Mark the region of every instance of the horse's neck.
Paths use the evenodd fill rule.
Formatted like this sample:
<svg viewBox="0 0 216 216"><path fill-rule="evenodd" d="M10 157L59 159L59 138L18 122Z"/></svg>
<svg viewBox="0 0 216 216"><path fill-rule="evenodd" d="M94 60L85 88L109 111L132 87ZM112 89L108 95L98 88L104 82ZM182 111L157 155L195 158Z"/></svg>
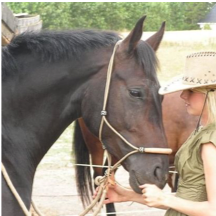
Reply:
<svg viewBox="0 0 216 216"><path fill-rule="evenodd" d="M15 187L28 207L29 205L33 180L36 168L40 161L58 137L59 135L67 125L65 120L60 118L61 114L62 108L61 94L56 92L55 88L49 90L43 85L45 83L42 77L40 85L34 79L31 85L28 79L24 80L19 84L15 82L3 83L2 124L2 160L11 179ZM37 87L40 91L38 92L34 92ZM43 89L45 90L43 94Z"/></svg>
<svg viewBox="0 0 216 216"><path fill-rule="evenodd" d="M37 154L38 151L42 157L68 124L67 119L66 121L67 115L63 118L65 108L70 101L71 91L66 92L67 85L59 80L62 78L56 76L56 79L53 78L49 80L45 81L44 76L49 76L49 71L43 75L38 72L38 76L41 76L41 82L39 77L34 77L31 82L30 78L25 79L18 84L14 83L13 84L15 91L8 92L3 90L3 126L5 139L13 150L18 150L12 154L31 154L31 157L37 157L39 162L41 158ZM70 116L70 121L72 121L75 116ZM31 151L35 152L33 155Z"/></svg>
<svg viewBox="0 0 216 216"><path fill-rule="evenodd" d="M3 143L3 161L8 161L12 164L11 169L16 169L16 165L18 165L29 174L34 175L35 169L40 161L52 145L66 128L71 123L80 116L80 102L82 95L82 88L85 88L85 82L101 68L106 61L99 63L96 59L98 56L93 57L93 54L89 59L85 59L85 62L75 63L68 62L66 66L66 62L57 64L51 64L47 67L40 65L40 68L33 68L32 71L24 71L22 75L28 72L29 74L24 78L17 79L19 82L14 81L7 84L3 83L3 117L3 134L4 138ZM29 64L24 68L31 68Z"/></svg>

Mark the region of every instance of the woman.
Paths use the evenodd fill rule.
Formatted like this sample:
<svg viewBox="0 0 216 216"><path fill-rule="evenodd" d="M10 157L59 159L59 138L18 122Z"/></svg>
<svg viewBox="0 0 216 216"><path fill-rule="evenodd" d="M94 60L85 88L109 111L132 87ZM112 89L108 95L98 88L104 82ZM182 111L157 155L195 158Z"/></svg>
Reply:
<svg viewBox="0 0 216 216"><path fill-rule="evenodd" d="M182 91L181 98L185 101L185 105L189 114L193 115L200 116L197 127L187 140L178 151L175 158L175 165L180 177L176 195L166 193L154 185L148 184L141 185L142 195L138 194L131 190L124 188L117 184L110 187L107 194L107 198L104 203L132 201L144 204L150 207L154 207L163 209L167 209L165 216L216 216L216 52L199 52L187 56L184 75L175 78L159 90L159 94L166 94L178 91Z"/></svg>

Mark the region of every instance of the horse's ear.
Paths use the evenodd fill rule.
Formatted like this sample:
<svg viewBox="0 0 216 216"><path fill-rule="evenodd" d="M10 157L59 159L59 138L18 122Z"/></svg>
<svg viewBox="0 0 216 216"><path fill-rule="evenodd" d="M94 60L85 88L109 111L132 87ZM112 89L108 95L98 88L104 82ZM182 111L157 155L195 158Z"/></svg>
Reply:
<svg viewBox="0 0 216 216"><path fill-rule="evenodd" d="M134 51L137 45L137 44L141 38L142 37L143 29L143 23L146 17L147 16L143 16L143 17L139 19L134 28L129 34L122 42L120 48L121 49L126 50L129 54Z"/></svg>
<svg viewBox="0 0 216 216"><path fill-rule="evenodd" d="M162 40L164 34L165 28L165 22L163 22L161 26L161 27L158 32L157 32L145 41L148 43L155 51L158 49L158 48Z"/></svg>

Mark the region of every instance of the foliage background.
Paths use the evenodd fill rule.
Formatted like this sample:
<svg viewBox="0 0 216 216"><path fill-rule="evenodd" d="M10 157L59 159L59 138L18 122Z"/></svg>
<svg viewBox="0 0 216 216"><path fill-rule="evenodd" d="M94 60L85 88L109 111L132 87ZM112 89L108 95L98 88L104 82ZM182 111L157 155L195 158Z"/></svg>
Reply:
<svg viewBox="0 0 216 216"><path fill-rule="evenodd" d="M43 29L63 29L86 28L104 29L120 31L124 31L131 30L136 22L141 16L146 15L148 24L145 28L145 31L154 31L158 29L158 24L166 20L167 26L166 30L192 30L199 29L197 22L205 16L213 6L215 3L207 2L8 2L7 4L14 13L20 13L39 14L43 22Z"/></svg>

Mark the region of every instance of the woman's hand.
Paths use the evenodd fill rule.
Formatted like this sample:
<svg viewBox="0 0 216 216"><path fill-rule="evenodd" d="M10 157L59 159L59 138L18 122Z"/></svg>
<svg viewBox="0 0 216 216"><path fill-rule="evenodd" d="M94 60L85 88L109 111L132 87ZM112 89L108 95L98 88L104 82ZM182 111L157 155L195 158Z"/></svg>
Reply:
<svg viewBox="0 0 216 216"><path fill-rule="evenodd" d="M125 188L117 184L113 184L115 185L110 185L106 195L106 200L105 198L104 204L106 204L116 202L122 202L129 201L130 195L131 193L135 193L133 191ZM96 190L95 194L93 195L93 199L95 198L98 192L99 188L99 186Z"/></svg>
<svg viewBox="0 0 216 216"><path fill-rule="evenodd" d="M143 196L142 194L144 201L145 205L149 206L150 207L154 207L163 209L167 209L168 207L166 205L167 195L160 189L155 185L147 184L145 184L140 186L140 188L144 189L142 190Z"/></svg>

